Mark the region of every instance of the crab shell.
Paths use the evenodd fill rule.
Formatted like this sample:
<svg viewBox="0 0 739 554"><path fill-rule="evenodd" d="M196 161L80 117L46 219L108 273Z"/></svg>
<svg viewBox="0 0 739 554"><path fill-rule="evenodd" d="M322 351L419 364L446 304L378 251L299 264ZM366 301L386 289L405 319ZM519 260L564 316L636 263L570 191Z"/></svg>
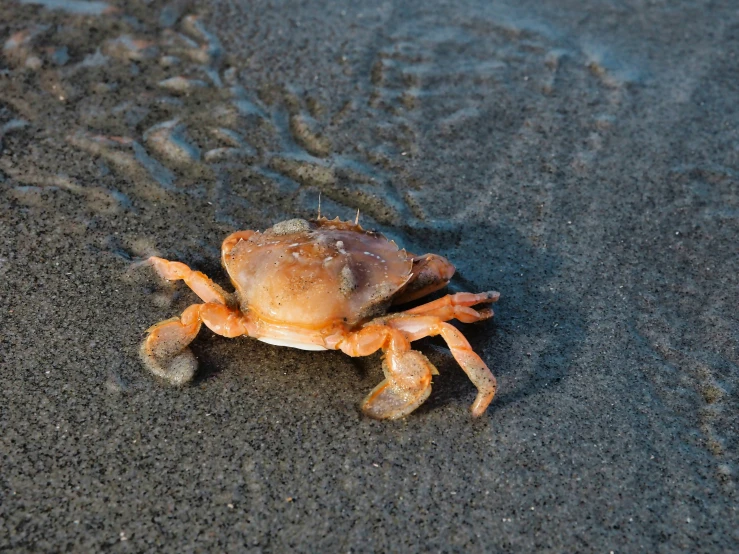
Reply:
<svg viewBox="0 0 739 554"><path fill-rule="evenodd" d="M259 328L257 338L267 343L311 350L324 350L327 335L335 335L335 341L346 330L384 313L399 293L403 292L413 276L414 257L378 232L366 231L354 223L322 218L311 222L301 219L286 220L261 233L255 232L247 240L239 240L230 248L224 243L223 264L233 283L241 312L249 315ZM449 264L445 281L451 278L455 268Z"/></svg>

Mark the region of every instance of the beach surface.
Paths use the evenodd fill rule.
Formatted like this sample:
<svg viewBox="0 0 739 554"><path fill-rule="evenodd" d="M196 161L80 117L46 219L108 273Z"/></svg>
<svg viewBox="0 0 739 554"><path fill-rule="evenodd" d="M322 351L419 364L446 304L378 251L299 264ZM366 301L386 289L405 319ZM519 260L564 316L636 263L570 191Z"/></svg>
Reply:
<svg viewBox="0 0 739 554"><path fill-rule="evenodd" d="M7 0L0 5L0 550L6 552L110 551L115 552L727 552L739 550L739 31L736 2L391 0L350 7L338 2ZM380 423L362 415L358 404L382 378L380 354L362 358L276 347L246 338L226 339L204 329L191 346L201 365L192 385L173 389L143 368L137 352L148 326L179 314L197 298L182 283L168 284L137 263L153 254L182 262L231 287L219 261L221 240L237 229L263 230L284 219L316 217L320 194L323 215L359 220L413 252L442 254L458 267L449 291L501 291L494 320L459 327L499 380L498 396L479 420L468 413L476 391L441 340L425 339L416 345L439 369L429 401L404 420Z"/></svg>

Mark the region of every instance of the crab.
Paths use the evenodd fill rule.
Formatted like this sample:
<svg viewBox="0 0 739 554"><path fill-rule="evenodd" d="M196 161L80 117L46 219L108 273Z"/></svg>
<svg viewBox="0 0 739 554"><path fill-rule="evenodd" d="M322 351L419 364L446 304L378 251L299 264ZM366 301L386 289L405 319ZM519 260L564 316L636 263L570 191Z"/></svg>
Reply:
<svg viewBox="0 0 739 554"><path fill-rule="evenodd" d="M204 274L178 262L152 257L147 260L166 281L183 280L203 302L189 306L180 316L157 323L149 329L140 351L145 365L153 374L177 386L192 380L198 364L188 346L204 324L215 333L227 337L249 336L273 345L310 350L339 350L353 357L366 356L382 349L384 378L364 399L361 411L375 419L397 419L410 414L428 398L436 368L422 352L411 349L411 342L429 336L440 335L479 392L470 410L475 417L483 414L495 395L496 380L482 359L476 354L460 331L448 322L452 318L468 324L493 317L490 306L475 310L474 305L495 303L499 298L499 292L455 293L404 311L388 313L390 306L409 302L446 287L456 269L446 258L435 254L413 255L379 233L365 230L357 223L319 217L315 220L295 219L283 221L264 231L237 231L226 238L222 245L222 263L236 291L228 293Z"/></svg>

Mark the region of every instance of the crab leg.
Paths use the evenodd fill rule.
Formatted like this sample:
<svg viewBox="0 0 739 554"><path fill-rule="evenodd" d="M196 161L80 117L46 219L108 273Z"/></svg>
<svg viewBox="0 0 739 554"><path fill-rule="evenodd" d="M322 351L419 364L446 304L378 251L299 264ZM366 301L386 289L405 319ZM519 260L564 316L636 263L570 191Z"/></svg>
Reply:
<svg viewBox="0 0 739 554"><path fill-rule="evenodd" d="M383 361L384 380L372 390L363 402L362 409L365 414L378 419L397 419L410 413L427 399L431 391L431 376L438 373L432 363L421 353L410 349L410 343L401 332L383 325L370 325L346 337L338 346L342 351L351 356L366 356L382 348L385 354Z"/></svg>
<svg viewBox="0 0 739 554"><path fill-rule="evenodd" d="M484 362L472 349L469 343L460 331L450 324L435 316L417 316L412 314L407 316L403 315L388 320L386 324L402 332L409 341L415 341L427 336L442 335L455 359L466 373L478 390L477 396L471 408L472 415L476 417L482 415L494 397L497 387L496 380Z"/></svg>
<svg viewBox="0 0 739 554"><path fill-rule="evenodd" d="M221 304L226 304L227 293L219 286L209 279L206 275L201 272L192 270L186 265L180 262L174 262L156 257L150 257L147 261L149 264L153 265L159 275L166 280L182 280L205 302L211 302Z"/></svg>
<svg viewBox="0 0 739 554"><path fill-rule="evenodd" d="M140 354L146 366L156 375L175 385L181 385L191 380L197 367L197 362L188 346L199 332L202 322L215 333L231 338L246 334L251 326L247 319L239 311L215 302L203 304L195 304L188 307L179 318L174 318L160 322L148 329L148 335L141 347Z"/></svg>
<svg viewBox="0 0 739 554"><path fill-rule="evenodd" d="M402 314L435 316L445 321L455 318L464 323L471 323L493 317L494 313L492 309L488 308L477 311L469 307L482 303L494 303L499 299L500 293L492 291L481 293L469 293L465 292L448 295L436 300L402 312Z"/></svg>

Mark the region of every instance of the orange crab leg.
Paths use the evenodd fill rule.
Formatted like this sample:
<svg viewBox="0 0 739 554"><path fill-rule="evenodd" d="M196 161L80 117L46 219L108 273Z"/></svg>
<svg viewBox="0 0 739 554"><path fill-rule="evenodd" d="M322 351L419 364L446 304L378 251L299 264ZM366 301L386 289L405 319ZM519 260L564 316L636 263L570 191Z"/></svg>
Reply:
<svg viewBox="0 0 739 554"><path fill-rule="evenodd" d="M410 343L401 332L383 325L369 325L347 337L337 346L344 352L352 356L363 356L368 355L382 348L385 353L383 364L385 379L371 391L362 404L362 409L365 414L378 419L397 419L410 413L427 399L431 391L431 376L438 373L432 363L421 353L410 349Z"/></svg>
<svg viewBox="0 0 739 554"><path fill-rule="evenodd" d="M410 342L429 336L442 335L455 359L466 373L478 390L477 396L471 408L472 415L477 417L483 414L495 395L497 385L496 380L484 362L472 349L469 343L460 331L450 324L443 321L440 317L430 316L402 315L387 321L387 325L402 332Z"/></svg>
<svg viewBox="0 0 739 554"><path fill-rule="evenodd" d="M481 293L469 293L465 292L448 295L436 300L409 310L402 312L402 314L435 316L445 321L455 318L464 323L472 323L493 317L494 311L490 308L475 310L470 307L481 303L494 303L499 299L500 293L492 291Z"/></svg>
<svg viewBox="0 0 739 554"><path fill-rule="evenodd" d="M198 365L188 346L199 332L202 322L215 333L229 338L247 334L253 325L239 311L218 303L214 303L195 304L188 307L179 318L174 318L160 322L148 329L148 335L141 347L141 356L146 366L156 375L180 386L191 379Z"/></svg>
<svg viewBox="0 0 739 554"><path fill-rule="evenodd" d="M375 352L380 349L390 349L396 352L401 352L410 349L410 344L403 334L396 331L383 325L369 325L356 332L351 334L341 341L337 347L347 354L354 357L367 356Z"/></svg>
<svg viewBox="0 0 739 554"><path fill-rule="evenodd" d="M204 274L198 271L194 271L184 264L180 262L173 262L157 257L151 257L146 261L150 264L153 265L159 275L166 280L182 280L205 302L212 302L220 304L226 304L227 293L219 286L212 281Z"/></svg>

